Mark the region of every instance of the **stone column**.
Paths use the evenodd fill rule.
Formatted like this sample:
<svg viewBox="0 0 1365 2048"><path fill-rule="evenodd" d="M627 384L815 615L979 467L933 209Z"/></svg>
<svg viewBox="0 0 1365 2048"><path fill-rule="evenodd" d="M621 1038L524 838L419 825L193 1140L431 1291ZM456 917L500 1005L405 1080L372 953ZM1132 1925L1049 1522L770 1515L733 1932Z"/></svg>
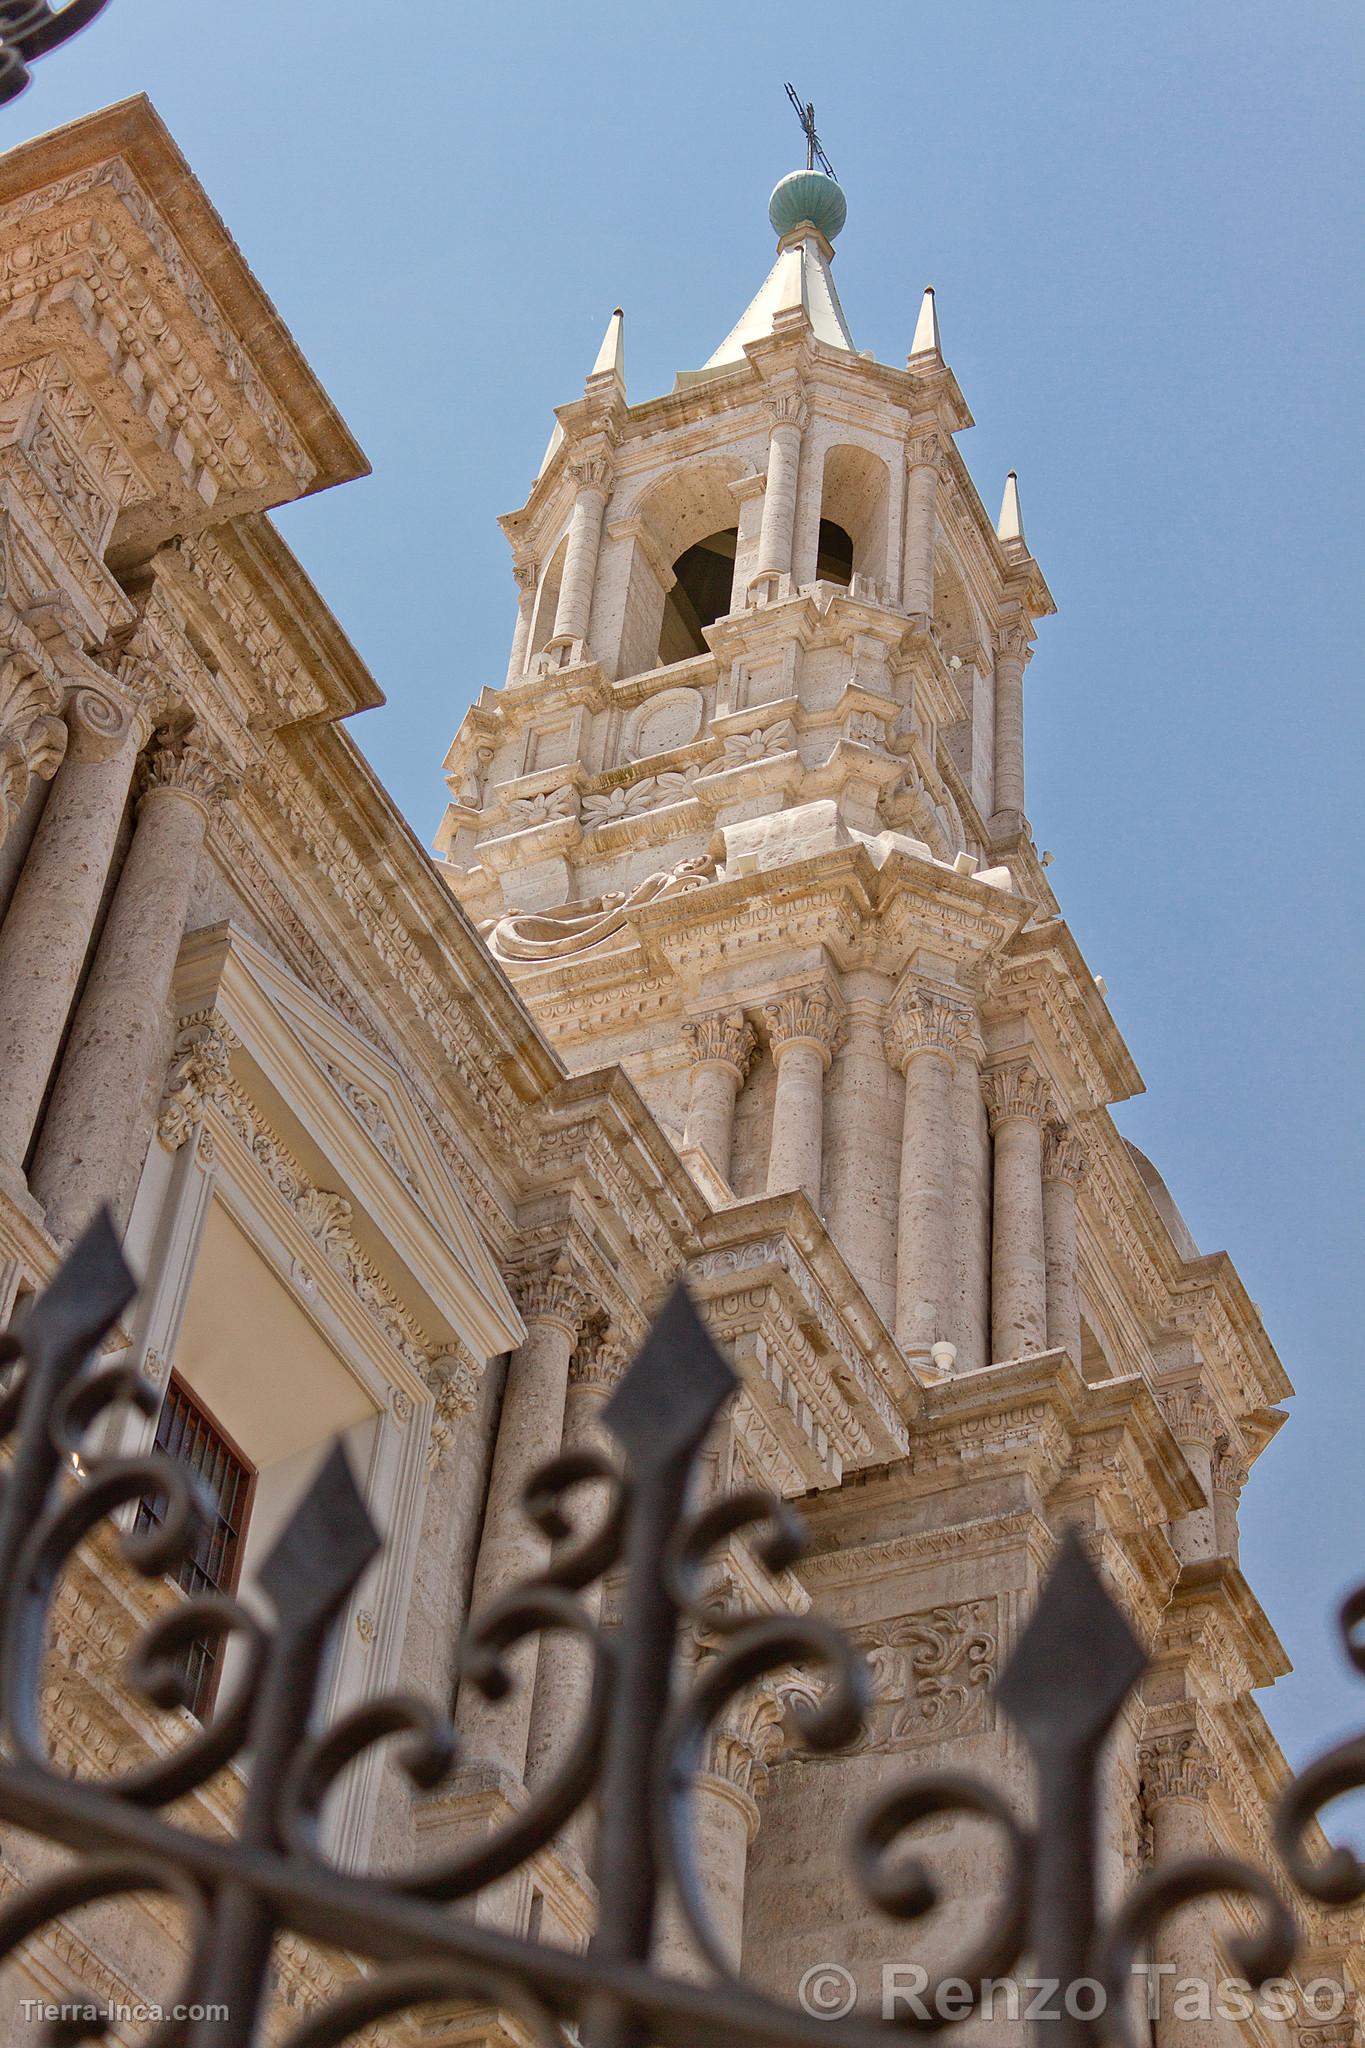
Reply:
<svg viewBox="0 0 1365 2048"><path fill-rule="evenodd" d="M906 445L907 493L903 606L908 613L923 618L926 625L932 620L934 607L934 571L933 552L936 522L936 500L941 447L936 430L915 433Z"/></svg>
<svg viewBox="0 0 1365 2048"><path fill-rule="evenodd" d="M557 602L552 641L567 648L587 642L603 523L611 470L605 456L594 456L569 465L569 474L576 488L563 573Z"/></svg>
<svg viewBox="0 0 1365 2048"><path fill-rule="evenodd" d="M1221 1434L1214 1443L1211 1467L1211 1492L1213 1531L1217 1554L1237 1563L1240 1549L1239 1514L1240 1496L1249 1476L1248 1468L1227 1434Z"/></svg>
<svg viewBox="0 0 1365 2048"><path fill-rule="evenodd" d="M972 1034L959 1051L954 1099L953 1223L956 1295L950 1338L958 1350L957 1371L972 1370L990 1362L991 1139L980 1079L981 1041Z"/></svg>
<svg viewBox="0 0 1365 2048"><path fill-rule="evenodd" d="M697 1776L691 1804L694 1865L704 1888L708 1916L732 1968L738 1968L742 1948L748 1855L759 1826L759 1801L766 1787L768 1749L779 1745L768 1740L781 1722L770 1693L762 1691L747 1712L743 1707L725 1717L712 1740L710 1768ZM679 1908L671 1895L663 1901L657 1949L659 1967L686 1980L707 1981L711 1970L702 1960Z"/></svg>
<svg viewBox="0 0 1365 2048"><path fill-rule="evenodd" d="M49 784L61 764L67 744L67 729L58 711L59 697L54 683L24 652L16 650L0 657L0 907L8 902L31 845Z"/></svg>
<svg viewBox="0 0 1365 2048"><path fill-rule="evenodd" d="M997 638L994 669L994 760L993 815L1003 815L1001 832L1022 830L1025 809L1023 672L1031 653L1026 625L1019 623L1004 628Z"/></svg>
<svg viewBox="0 0 1365 2048"><path fill-rule="evenodd" d="M49 1229L59 1242L71 1242L102 1202L115 1202L133 1159L137 1129L154 1064L162 1050L171 985L210 812L225 785L219 762L199 744L189 741L159 745L148 757L137 823L66 1047L44 1123L31 1174L31 1192L46 1208Z"/></svg>
<svg viewBox="0 0 1365 2048"><path fill-rule="evenodd" d="M1204 1492L1207 1505L1180 1516L1170 1527L1171 1542L1182 1564L1199 1562L1217 1555L1217 1546L1213 1485L1213 1464L1215 1443L1227 1440L1219 1435L1219 1417L1199 1386L1186 1384L1159 1394L1160 1409L1190 1468Z"/></svg>
<svg viewBox="0 0 1365 2048"><path fill-rule="evenodd" d="M887 1052L906 1077L898 1214L896 1310L896 1337L905 1352L927 1357L933 1344L948 1339L954 1290L953 1221L954 1082L957 1052L972 1023L969 1009L936 991L914 989L891 1017L887 1031Z"/></svg>
<svg viewBox="0 0 1365 2048"><path fill-rule="evenodd" d="M565 1753L583 1713L587 1695L586 1660L579 1646L566 1633L550 1631L540 1636L527 1753L527 1783L533 1788L546 1781ZM602 1411L629 1363L629 1351L613 1331L576 1352L571 1364L565 1408L562 1445L563 1451L610 1448L601 1420ZM564 1831L586 1868L589 1862L590 1811L585 1804ZM583 1528L596 1527L603 1503L587 1498L572 1502L572 1510ZM577 1594L580 1605L596 1620L600 1614L603 1590L601 1579Z"/></svg>
<svg viewBox="0 0 1365 2048"><path fill-rule="evenodd" d="M560 1450L570 1362L587 1303L584 1291L563 1263L523 1277L517 1285L518 1303L528 1334L509 1360L471 1595L473 1617L500 1594L543 1569L550 1552L549 1540L526 1518L522 1495L529 1477ZM517 1779L524 1774L532 1710L535 1645L527 1641L510 1654L513 1688L506 1699L489 1703L469 1685L461 1688L458 1717L470 1760L492 1761Z"/></svg>
<svg viewBox="0 0 1365 2048"><path fill-rule="evenodd" d="M117 838L137 754L138 730L128 707L93 689L79 688L66 705L67 751L47 800L0 935L0 1163L19 1175L81 973Z"/></svg>
<svg viewBox="0 0 1365 2048"><path fill-rule="evenodd" d="M700 1150L727 1183L731 1172L734 1121L737 1096L756 1050L756 1035L740 1009L684 1022L681 1032L694 1060L689 1077L689 1098L683 1146Z"/></svg>
<svg viewBox="0 0 1365 2048"><path fill-rule="evenodd" d="M838 1039L839 1023L831 997L821 988L790 994L764 1009L777 1075L767 1185L770 1194L802 1189L818 1211L820 1202L823 1149L823 1084Z"/></svg>
<svg viewBox="0 0 1365 2048"><path fill-rule="evenodd" d="M894 1318L899 1150L891 1131L900 1127L900 1084L889 1068L885 1043L885 988L879 977L846 977L846 1041L833 1072L831 1109L825 1147L829 1232L889 1328ZM860 982L869 992L854 993Z"/></svg>
<svg viewBox="0 0 1365 2048"><path fill-rule="evenodd" d="M507 683L511 684L521 679L526 670L538 573L536 564L530 557L519 557L514 561L513 571L518 593L516 626L506 676Z"/></svg>
<svg viewBox="0 0 1365 2048"><path fill-rule="evenodd" d="M772 402L768 464L760 533L757 569L749 591L760 602L773 601L780 593L781 580L791 575L801 442L808 415L806 405L798 393L777 396Z"/></svg>
<svg viewBox="0 0 1365 2048"><path fill-rule="evenodd" d="M1047 1343L1046 1274L1042 1197L1042 1128L1051 1107L1046 1083L1027 1059L1017 1059L988 1071L983 1078L994 1146L992 1242L992 1355L996 1362L1044 1350Z"/></svg>
<svg viewBox="0 0 1365 2048"><path fill-rule="evenodd" d="M1215 1775L1214 1763L1200 1735L1191 1729L1160 1734L1143 1742L1139 1754L1143 1807L1151 1829L1154 1868L1168 1867L1183 1858L1208 1856L1214 1847L1207 1818L1207 1796ZM1226 1974L1209 1927L1206 1906L1166 1916L1158 1923L1151 1950L1151 1976L1137 1981L1144 1991L1150 1985L1153 2001L1160 2000L1155 2014L1148 2005L1155 2048L1207 2048L1210 2029L1208 2019L1177 2017L1181 1981L1193 1979L1199 1985L1212 1987Z"/></svg>
<svg viewBox="0 0 1365 2048"><path fill-rule="evenodd" d="M1081 1354L1081 1321L1077 1252L1077 1198L1084 1167L1084 1150L1075 1131L1062 1123L1051 1123L1043 1134L1042 1191L1046 1273L1047 1341L1049 1348L1065 1350L1079 1370Z"/></svg>

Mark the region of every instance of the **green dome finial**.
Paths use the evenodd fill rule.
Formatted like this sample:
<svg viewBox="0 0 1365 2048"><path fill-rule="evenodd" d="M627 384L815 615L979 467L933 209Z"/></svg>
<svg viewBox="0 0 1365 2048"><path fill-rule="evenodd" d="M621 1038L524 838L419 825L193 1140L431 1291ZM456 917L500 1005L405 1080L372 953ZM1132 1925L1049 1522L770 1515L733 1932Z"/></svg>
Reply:
<svg viewBox="0 0 1365 2048"><path fill-rule="evenodd" d="M845 224L847 205L844 193L834 178L814 169L802 169L787 175L775 187L769 203L769 219L780 240L808 221L832 244Z"/></svg>

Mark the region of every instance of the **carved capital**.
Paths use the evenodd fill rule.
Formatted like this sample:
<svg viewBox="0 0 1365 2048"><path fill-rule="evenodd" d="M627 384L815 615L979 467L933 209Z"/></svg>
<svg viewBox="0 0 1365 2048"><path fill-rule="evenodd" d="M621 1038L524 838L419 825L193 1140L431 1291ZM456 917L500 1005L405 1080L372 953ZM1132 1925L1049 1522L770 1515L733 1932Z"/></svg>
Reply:
<svg viewBox="0 0 1365 2048"><path fill-rule="evenodd" d="M533 596L538 580L538 566L534 558L527 556L515 557L512 566L514 579L520 594L523 598Z"/></svg>
<svg viewBox="0 0 1365 2048"><path fill-rule="evenodd" d="M1143 1799L1148 1809L1173 1799L1203 1801L1216 1775L1214 1761L1205 1743L1194 1730L1159 1735L1143 1742L1139 1754Z"/></svg>
<svg viewBox="0 0 1365 2048"><path fill-rule="evenodd" d="M973 1021L971 1008L932 990L917 987L911 991L888 1020L886 1034L887 1055L898 1070L904 1071L918 1053L933 1053L952 1060L970 1037Z"/></svg>
<svg viewBox="0 0 1365 2048"><path fill-rule="evenodd" d="M34 778L49 781L62 761L67 745L67 729L57 710L58 697L49 680L26 655L11 653L0 660L0 843L9 830Z"/></svg>
<svg viewBox="0 0 1365 2048"><path fill-rule="evenodd" d="M624 1375L630 1359L630 1352L614 1331L610 1330L594 1343L581 1345L575 1353L570 1366L570 1385L584 1389L605 1399L613 1392Z"/></svg>
<svg viewBox="0 0 1365 2048"><path fill-rule="evenodd" d="M803 433L809 421L809 409L803 396L798 392L784 392L770 397L767 401L766 410L771 431L775 432L783 428L793 429L798 433Z"/></svg>
<svg viewBox="0 0 1365 2048"><path fill-rule="evenodd" d="M134 722L130 707L111 695L90 686L80 686L71 692L64 707L64 716L68 737L68 749L74 759L91 763L111 759L126 741Z"/></svg>
<svg viewBox="0 0 1365 2048"><path fill-rule="evenodd" d="M203 744L199 738L186 735L182 737L160 736L145 758L143 769L143 798L166 792L197 803L206 816L229 791L233 780L231 770L216 752Z"/></svg>
<svg viewBox="0 0 1365 2048"><path fill-rule="evenodd" d="M580 457L566 464L566 470L577 494L594 490L605 498L611 479L611 463L603 453Z"/></svg>
<svg viewBox="0 0 1365 2048"><path fill-rule="evenodd" d="M554 1323L574 1338L589 1309L589 1294L579 1278L563 1261L549 1267L533 1269L514 1276L511 1285L518 1308L528 1328L537 1323Z"/></svg>
<svg viewBox="0 0 1365 2048"><path fill-rule="evenodd" d="M1183 1445L1197 1444L1211 1451L1218 1439L1218 1417L1212 1405L1203 1393L1196 1388L1181 1387L1162 1392L1156 1397L1163 1416L1177 1442Z"/></svg>
<svg viewBox="0 0 1365 2048"><path fill-rule="evenodd" d="M1235 1499L1239 1497L1249 1478L1249 1471L1245 1461L1238 1455L1227 1434L1220 1434L1215 1439L1213 1447L1212 1484L1214 1492L1228 1494Z"/></svg>
<svg viewBox="0 0 1365 2048"><path fill-rule="evenodd" d="M742 1082L751 1064L757 1047L756 1034L741 1010L736 1009L686 1021L682 1027L682 1036L689 1049L693 1064L720 1064L733 1068Z"/></svg>
<svg viewBox="0 0 1365 2048"><path fill-rule="evenodd" d="M457 1346L451 1350L433 1353L430 1357L426 1377L435 1394L427 1457L428 1471L435 1472L454 1439L460 1423L475 1410L484 1367L464 1346Z"/></svg>
<svg viewBox="0 0 1365 2048"><path fill-rule="evenodd" d="M1042 1127L1052 1115L1053 1103L1047 1083L1030 1061L1024 1057L989 1069L982 1074L982 1083L992 1134L1003 1123L1013 1120L1027 1120Z"/></svg>
<svg viewBox="0 0 1365 2048"><path fill-rule="evenodd" d="M157 1132L162 1143L172 1152L184 1144L203 1117L204 1103L216 1087L228 1078L232 1053L241 1043L217 1012L198 1012L186 1022L176 1039L158 1111Z"/></svg>
<svg viewBox="0 0 1365 2048"><path fill-rule="evenodd" d="M1050 1122L1044 1131L1042 1178L1067 1182L1073 1188L1079 1187L1085 1171L1085 1152L1082 1142L1073 1127L1060 1122Z"/></svg>
<svg viewBox="0 0 1365 2048"><path fill-rule="evenodd" d="M1001 628L996 635L995 646L997 659L1025 663L1030 659L1032 651L1031 637L1027 625L1022 622L1013 622Z"/></svg>
<svg viewBox="0 0 1365 2048"><path fill-rule="evenodd" d="M842 1040L844 1023L827 991L820 987L794 992L765 1007L763 1013L776 1059L792 1044L803 1043L815 1045L827 1067Z"/></svg>
<svg viewBox="0 0 1365 2048"><path fill-rule="evenodd" d="M913 433L906 441L906 463L909 468L926 468L938 471L942 461L942 442L937 431L931 429Z"/></svg>

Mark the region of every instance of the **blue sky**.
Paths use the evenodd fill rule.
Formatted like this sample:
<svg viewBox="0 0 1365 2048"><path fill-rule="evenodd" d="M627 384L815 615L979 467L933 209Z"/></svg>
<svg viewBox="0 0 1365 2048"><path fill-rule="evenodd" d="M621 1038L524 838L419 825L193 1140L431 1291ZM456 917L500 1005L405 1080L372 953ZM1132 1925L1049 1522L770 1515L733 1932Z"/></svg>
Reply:
<svg viewBox="0 0 1365 2048"><path fill-rule="evenodd" d="M1328 1625L1333 1602L1365 1569L1365 1379L1360 1362L1362 956L1357 858L1362 773L1360 344L1363 18L1354 0L1221 0L1121 9L1065 0L726 5L472 8L425 0L377 11L370 0L114 0L94 29L36 66L30 92L0 114L0 136L17 141L139 89L150 94L373 462L374 477L285 512L279 522L389 696L352 728L424 839L441 814L440 757L469 699L504 669L514 591L495 515L522 502L557 404L577 395L611 307L625 305L631 395L656 394L721 339L771 260L766 195L800 151L782 80L811 97L850 205L835 272L858 345L902 362L922 285L935 283L946 352L979 423L959 444L993 510L1007 467L1019 468L1028 535L1059 603L1028 672L1029 811L1064 910L1109 998L1150 1090L1118 1118L1163 1170L1203 1248L1231 1250L1299 1389L1289 1424L1258 1466L1244 1504L1244 1567L1299 1668L1261 1701L1294 1759L1365 1716Z"/></svg>

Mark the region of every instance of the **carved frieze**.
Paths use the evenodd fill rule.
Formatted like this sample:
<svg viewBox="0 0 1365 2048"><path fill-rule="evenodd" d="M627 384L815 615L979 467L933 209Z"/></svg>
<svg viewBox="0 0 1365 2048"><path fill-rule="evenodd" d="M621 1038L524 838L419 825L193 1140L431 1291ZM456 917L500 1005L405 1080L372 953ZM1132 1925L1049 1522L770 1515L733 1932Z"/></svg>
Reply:
<svg viewBox="0 0 1365 2048"><path fill-rule="evenodd" d="M857 1637L871 1668L875 1696L856 1748L885 1751L979 1733L993 1724L990 1692L1000 1664L997 1601L993 1597L947 1603L858 1630Z"/></svg>

